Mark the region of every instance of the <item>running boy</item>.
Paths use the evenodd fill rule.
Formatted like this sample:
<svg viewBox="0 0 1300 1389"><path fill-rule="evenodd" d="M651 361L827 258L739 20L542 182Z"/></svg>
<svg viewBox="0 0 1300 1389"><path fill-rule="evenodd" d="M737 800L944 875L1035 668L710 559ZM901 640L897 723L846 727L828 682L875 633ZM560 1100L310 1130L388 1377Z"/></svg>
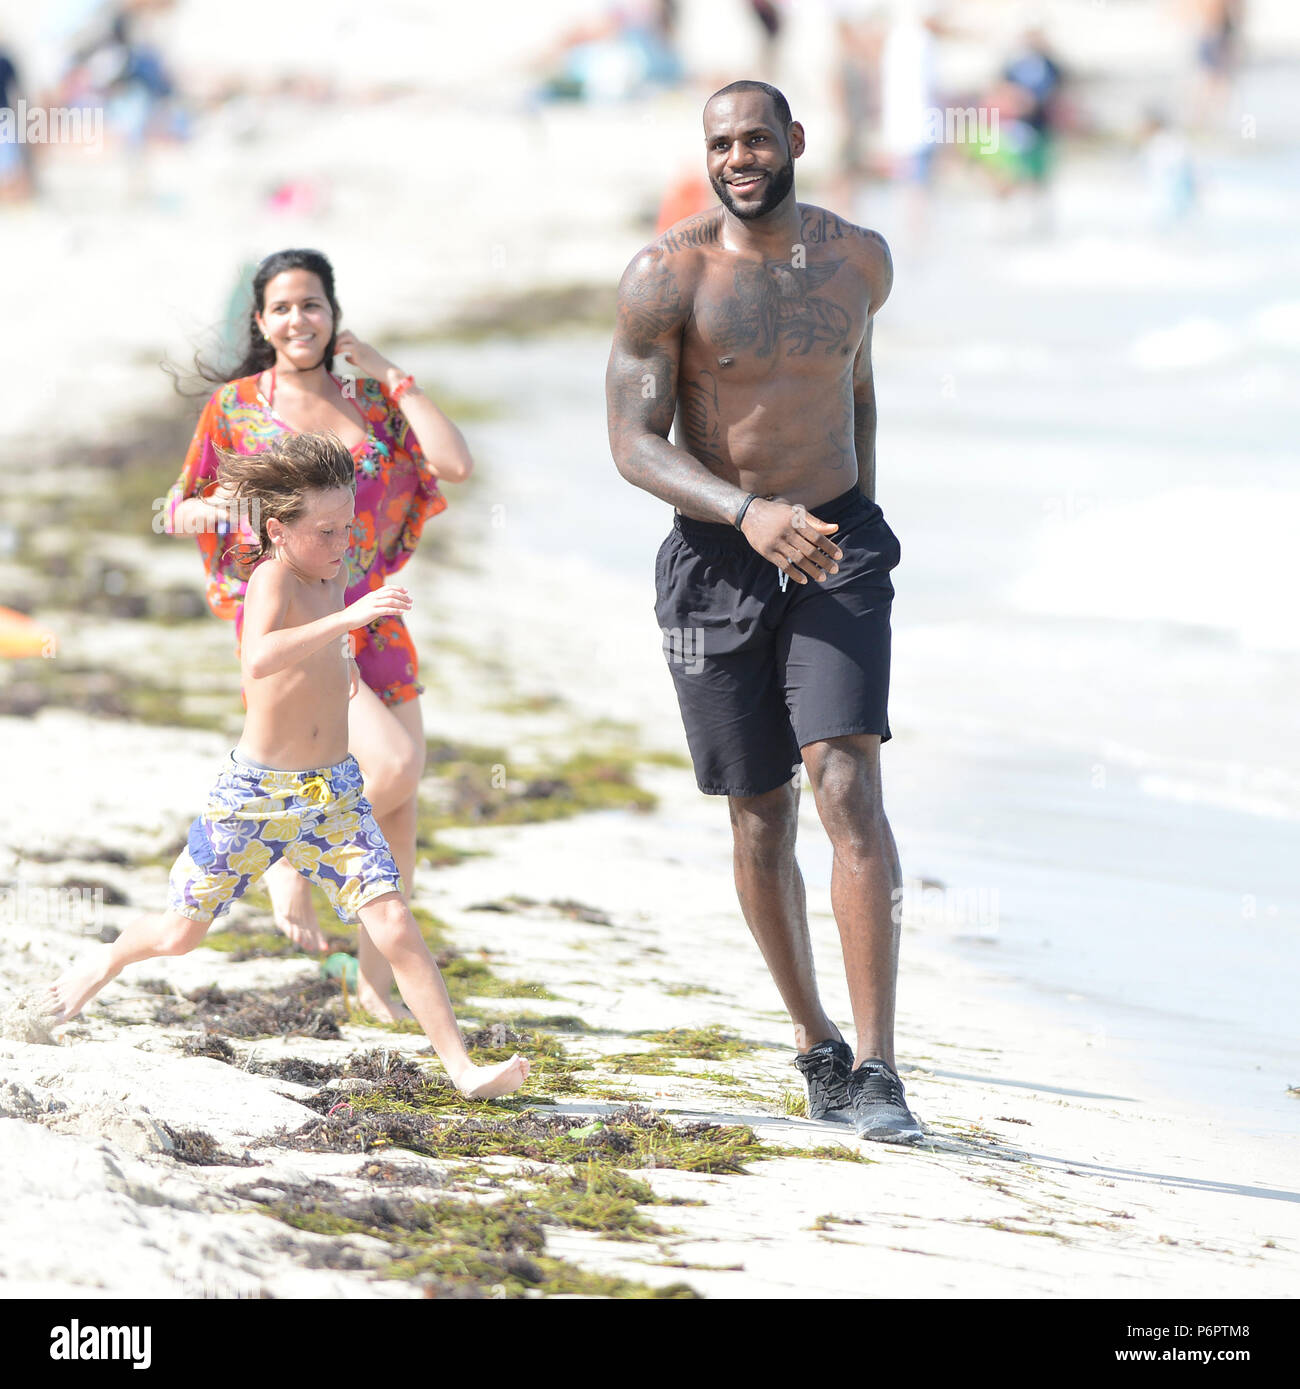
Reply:
<svg viewBox="0 0 1300 1389"><path fill-rule="evenodd" d="M466 1052L441 976L401 893L400 874L362 792L362 773L348 752L348 701L359 677L348 650L348 632L412 607L406 589L379 586L346 608L342 605L354 508L355 462L333 435L289 434L264 453L224 457L218 476L221 496L250 510L259 537L250 561L273 557L253 570L247 588L241 662L248 711L243 733L170 873L168 909L164 915L138 918L115 940L64 973L49 989L49 1012L60 1022L70 1020L126 965L154 957L187 953L199 945L212 922L281 856L324 890L342 921L359 920L391 966L400 992L460 1091L472 1097L496 1097L516 1090L527 1076L530 1062L516 1055L496 1066L474 1067Z"/></svg>

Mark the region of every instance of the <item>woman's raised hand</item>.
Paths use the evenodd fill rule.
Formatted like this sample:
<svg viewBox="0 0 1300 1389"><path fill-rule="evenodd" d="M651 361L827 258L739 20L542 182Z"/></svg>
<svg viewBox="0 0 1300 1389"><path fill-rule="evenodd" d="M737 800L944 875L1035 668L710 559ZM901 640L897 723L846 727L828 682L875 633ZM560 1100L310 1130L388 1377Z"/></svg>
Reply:
<svg viewBox="0 0 1300 1389"><path fill-rule="evenodd" d="M359 375L382 380L392 364L375 349L348 330L344 330L337 334L335 341L335 353L344 357L356 370Z"/></svg>

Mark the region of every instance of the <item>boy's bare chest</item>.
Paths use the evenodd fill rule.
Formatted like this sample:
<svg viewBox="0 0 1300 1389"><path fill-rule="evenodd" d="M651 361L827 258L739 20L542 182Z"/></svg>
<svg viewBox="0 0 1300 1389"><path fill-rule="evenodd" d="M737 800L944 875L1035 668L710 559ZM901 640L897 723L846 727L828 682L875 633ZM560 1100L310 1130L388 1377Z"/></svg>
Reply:
<svg viewBox="0 0 1300 1389"><path fill-rule="evenodd" d="M289 625L302 626L333 615L339 611L340 595L333 585L320 585L320 591L297 597L288 615ZM348 653L348 639L345 635L338 643L330 642L309 655L303 662L304 668L318 671L331 668L339 663Z"/></svg>

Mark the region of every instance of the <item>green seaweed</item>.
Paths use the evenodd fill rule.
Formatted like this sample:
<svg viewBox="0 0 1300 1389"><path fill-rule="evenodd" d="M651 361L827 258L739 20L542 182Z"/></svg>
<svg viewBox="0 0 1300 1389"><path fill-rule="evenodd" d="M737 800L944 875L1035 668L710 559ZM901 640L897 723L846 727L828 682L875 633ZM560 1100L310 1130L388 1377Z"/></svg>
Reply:
<svg viewBox="0 0 1300 1389"><path fill-rule="evenodd" d="M547 1001L558 997L542 985L529 981L502 979L484 962L459 956L439 965L453 1003L462 1002L470 996L504 998L531 998Z"/></svg>
<svg viewBox="0 0 1300 1389"><path fill-rule="evenodd" d="M606 1055L593 1062L593 1067L615 1074L650 1076L675 1075L681 1074L674 1058L655 1051L614 1053Z"/></svg>
<svg viewBox="0 0 1300 1389"><path fill-rule="evenodd" d="M417 841L422 847L432 843L439 829L543 822L595 810L615 808L649 810L657 803L654 796L635 784L636 754L578 750L561 761L529 766L510 761L502 749L489 746L451 743L440 739L428 739L426 781L431 798L422 799L418 814Z"/></svg>
<svg viewBox="0 0 1300 1389"><path fill-rule="evenodd" d="M575 1015L569 1014L540 1014L528 1011L504 1012L479 1011L478 1018L483 1025L499 1023L517 1031L523 1031L541 1028L570 1034L587 1035L602 1032Z"/></svg>
<svg viewBox="0 0 1300 1389"><path fill-rule="evenodd" d="M315 1105L323 1116L275 1139L281 1145L312 1151L370 1152L399 1146L435 1158L519 1157L547 1163L602 1162L621 1168L666 1167L714 1173L743 1172L745 1162L790 1154L762 1143L747 1126L701 1123L675 1125L662 1116L634 1104L600 1121L598 1128L575 1137L570 1130L589 1128L579 1120L527 1108L510 1111L518 1096L502 1101L471 1101L457 1095L445 1078L402 1071L394 1085L381 1084L346 1100L336 1091L326 1092Z"/></svg>
<svg viewBox="0 0 1300 1389"><path fill-rule="evenodd" d="M790 1088L784 1088L781 1093L777 1102L783 1114L792 1117L807 1117L807 1099L804 1092Z"/></svg>
<svg viewBox="0 0 1300 1389"><path fill-rule="evenodd" d="M590 1160L578 1170L544 1174L536 1179L531 1194L532 1204L568 1227L603 1233L607 1237L623 1239L642 1239L665 1235L666 1230L642 1217L637 1207L660 1203L649 1186L624 1172Z"/></svg>
<svg viewBox="0 0 1300 1389"><path fill-rule="evenodd" d="M408 332L391 340L396 345L451 342L474 343L493 336L520 338L548 337L563 329L587 328L604 332L613 327L615 298L611 285L604 283L573 283L566 285L547 285L516 293L495 293L462 308L432 331Z"/></svg>
<svg viewBox="0 0 1300 1389"><path fill-rule="evenodd" d="M661 1054L697 1059L714 1060L731 1059L758 1050L758 1044L746 1041L723 1031L719 1025L697 1028L676 1028L665 1031L645 1031L632 1034L636 1037L661 1044Z"/></svg>

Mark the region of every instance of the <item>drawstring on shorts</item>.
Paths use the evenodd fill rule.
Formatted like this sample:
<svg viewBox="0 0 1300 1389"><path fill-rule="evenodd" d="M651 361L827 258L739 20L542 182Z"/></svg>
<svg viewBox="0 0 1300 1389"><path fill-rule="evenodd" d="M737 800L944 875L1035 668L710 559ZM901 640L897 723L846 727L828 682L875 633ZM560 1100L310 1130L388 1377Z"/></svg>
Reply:
<svg viewBox="0 0 1300 1389"><path fill-rule="evenodd" d="M332 797L332 793L329 783L323 776L315 775L304 779L300 794L303 799L318 805L326 805Z"/></svg>

